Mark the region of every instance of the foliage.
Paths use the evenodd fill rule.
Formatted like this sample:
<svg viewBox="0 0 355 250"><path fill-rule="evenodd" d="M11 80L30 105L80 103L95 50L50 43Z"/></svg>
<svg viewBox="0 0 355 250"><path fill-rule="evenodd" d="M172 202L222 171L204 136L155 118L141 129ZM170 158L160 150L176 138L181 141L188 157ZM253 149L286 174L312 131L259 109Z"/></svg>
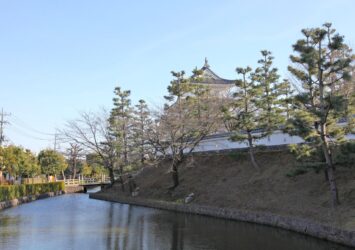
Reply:
<svg viewBox="0 0 355 250"><path fill-rule="evenodd" d="M38 161L41 167L42 171L43 174L50 175L55 175L59 174L63 171L68 167L68 165L63 155L55 151L50 149L45 149L47 150L42 150L38 155Z"/></svg>
<svg viewBox="0 0 355 250"><path fill-rule="evenodd" d="M291 121L293 128L290 132L301 136L308 142L313 142L319 145L322 143L322 137L327 138L332 138L331 142L340 143L344 141L344 129L337 125L337 121L345 116L345 112L347 109L348 103L344 97L337 89L350 80L350 74L352 58L347 46L343 42L343 37L335 33L330 24L325 24L323 28L318 28L303 30L305 38L300 40L294 45L294 49L298 56L293 55L290 57L295 66L289 66L289 70L301 84L302 90L295 98L295 116Z"/></svg>
<svg viewBox="0 0 355 250"><path fill-rule="evenodd" d="M245 152L241 151L235 151L228 153L228 157L232 158L234 160L243 160L247 159L247 156Z"/></svg>
<svg viewBox="0 0 355 250"><path fill-rule="evenodd" d="M151 151L148 142L148 137L147 133L152 124L152 120L150 116L150 112L146 103L144 100L139 100L139 104L135 105L135 108L133 112L132 127L132 131L133 149L138 155L139 164L143 164L145 159L145 155L151 153Z"/></svg>
<svg viewBox="0 0 355 250"><path fill-rule="evenodd" d="M354 58L348 46L344 44L344 38L335 32L330 23L326 23L320 28L304 29L302 31L304 38L297 41L293 47L296 54L289 56L294 65L288 67L289 70L301 86L299 94L295 96L294 107L294 116L290 120L289 133L301 136L311 147L321 148L323 152L324 160L327 164L320 162L319 167L325 166L326 176L329 183L332 196L332 202L333 206L339 205L338 193L335 179L332 146L343 143L345 139L346 127L336 124L341 119L350 115L346 112L352 109L347 107L350 103L346 96L339 91L343 85L351 80L352 63ZM351 126L352 120L348 120Z"/></svg>
<svg viewBox="0 0 355 250"><path fill-rule="evenodd" d="M296 158L296 159L300 160L305 159L307 159L313 156L314 156L315 153L317 149L316 148L311 146L307 144L303 144L299 145L295 144L290 144L289 147L291 153L295 154Z"/></svg>
<svg viewBox="0 0 355 250"><path fill-rule="evenodd" d="M83 176L91 176L93 171L93 168L89 165L86 163L84 163L82 168L81 173Z"/></svg>
<svg viewBox="0 0 355 250"><path fill-rule="evenodd" d="M163 110L156 113L155 123L148 132L150 145L158 152L161 158L168 158L172 159L172 166L173 188L179 185L178 171L178 167L182 162L193 150L205 136L216 131L218 122L220 120L219 105L220 101L217 96L214 98L209 95L209 89L195 82L200 77L201 71L195 70L192 78L187 78L184 71L178 72L172 72L173 78L168 87L168 95L164 97L167 101Z"/></svg>
<svg viewBox="0 0 355 250"><path fill-rule="evenodd" d="M260 85L256 85L251 74L252 69L249 67L244 68L237 68L236 70L243 78L236 80L235 86L239 88L233 95L233 101L228 106L223 108L225 123L228 124L228 129L232 132L231 141L247 141L249 149L250 158L253 165L258 170L259 166L255 160L253 151L254 141L267 136L267 133L261 131L261 133L253 133L254 130L260 129L264 130L266 127L264 116L261 116L262 111L260 106L261 102L262 89Z"/></svg>
<svg viewBox="0 0 355 250"><path fill-rule="evenodd" d="M100 165L96 165L92 167L92 176L95 177L101 177L103 175L108 175L108 171L107 168L104 167Z"/></svg>
<svg viewBox="0 0 355 250"><path fill-rule="evenodd" d="M300 166L296 168L291 170L291 171L286 174L286 176L292 178L290 177L295 177L301 175L302 175L308 172L308 171L304 166Z"/></svg>
<svg viewBox="0 0 355 250"><path fill-rule="evenodd" d="M132 111L130 96L130 91L128 90L122 91L120 87L116 87L114 91L113 105L114 107L112 108L109 120L109 128L113 137L115 141L115 147L117 151L120 151L123 164L126 165L128 164L128 154L130 150L130 143ZM120 167L121 173L123 169L123 166L121 163Z"/></svg>
<svg viewBox="0 0 355 250"><path fill-rule="evenodd" d="M260 113L256 114L264 121L265 131L268 135L285 123L285 116L281 114L284 110L282 106L284 100L281 97L285 95L289 95L290 87L287 81L280 82L279 80L278 69L273 67L273 57L271 52L266 50L261 51L262 58L258 62L260 66L258 67L252 75L253 80L259 88L261 88L260 94L257 105L260 109Z"/></svg>
<svg viewBox="0 0 355 250"><path fill-rule="evenodd" d="M75 179L78 171L82 166L82 161L84 154L83 149L80 144L74 143L69 143L69 147L70 146L66 151L66 153L68 164L69 166L67 170L68 170L69 174L73 176Z"/></svg>
<svg viewBox="0 0 355 250"><path fill-rule="evenodd" d="M306 144L297 145L293 144L289 146L290 152L294 154L297 160L294 170L293 168L287 175L288 177L292 177L306 173L312 171L318 173L326 168L326 164L323 153L321 148L317 148ZM334 154L333 160L333 164L342 167L354 167L355 157L355 141L349 141L333 148Z"/></svg>
<svg viewBox="0 0 355 250"><path fill-rule="evenodd" d="M232 132L231 141L238 141L247 142L251 161L256 170L260 168L255 159L254 154L255 141L270 135L274 130L280 128L281 125L285 123L285 119L290 113L289 106L290 86L288 81L279 82L279 77L277 68L272 68L273 60L271 52L264 50L260 52L263 58L258 61L260 65L253 73L250 67L235 69L241 78L237 80L235 84L237 88L233 95L233 99L228 106L223 108L224 117L228 130Z"/></svg>
<svg viewBox="0 0 355 250"><path fill-rule="evenodd" d="M37 162L36 158L32 153L32 152L28 150L24 150L23 148L16 146L11 145L7 147L0 147L0 160L1 160L0 164L1 168L4 172L8 173L13 176L32 177L36 176L36 175L40 174L40 168Z"/></svg>
<svg viewBox="0 0 355 250"><path fill-rule="evenodd" d="M309 146L311 145L305 144L296 145L298 144L292 144L290 145L289 146L290 152L294 154L296 158L297 161L295 165L295 168L290 171L290 172L286 174L289 177L295 177L295 176L304 174L312 170L313 171L317 173L323 168L325 164L324 161L324 157L320 148Z"/></svg>
<svg viewBox="0 0 355 250"><path fill-rule="evenodd" d="M34 177L40 174L41 173L41 169L38 163L37 158L33 155L31 151L27 150L25 150L21 155L21 157L19 157L20 164L19 165L19 175L23 177Z"/></svg>
<svg viewBox="0 0 355 250"><path fill-rule="evenodd" d="M236 84L235 84L238 89L233 95L233 102L231 102L229 106L223 108L224 118L228 124L228 128L234 135L230 138L234 141L242 141L250 139L253 141L261 138L266 136L268 134L251 134L252 131L265 128L264 119L260 116L261 110L260 106L258 105L260 102L260 97L262 94L262 88L254 83L251 73L252 69L249 67L245 68L237 68L236 70L243 78L236 80Z"/></svg>
<svg viewBox="0 0 355 250"><path fill-rule="evenodd" d="M175 200L175 203L178 204L184 204L185 202L185 200L183 198L179 198Z"/></svg>
<svg viewBox="0 0 355 250"><path fill-rule="evenodd" d="M44 193L62 191L66 190L65 189L64 182L55 182L53 183L31 184L14 185L4 186L0 186L0 201L5 201L14 199L26 196L43 194Z"/></svg>
<svg viewBox="0 0 355 250"><path fill-rule="evenodd" d="M354 141L350 141L341 145L340 146L339 151L336 157L336 164L342 166L355 167L355 143Z"/></svg>
<svg viewBox="0 0 355 250"><path fill-rule="evenodd" d="M103 175L108 175L108 170L104 166L97 164L90 165L86 163L84 163L81 172L81 174L86 177L100 177Z"/></svg>

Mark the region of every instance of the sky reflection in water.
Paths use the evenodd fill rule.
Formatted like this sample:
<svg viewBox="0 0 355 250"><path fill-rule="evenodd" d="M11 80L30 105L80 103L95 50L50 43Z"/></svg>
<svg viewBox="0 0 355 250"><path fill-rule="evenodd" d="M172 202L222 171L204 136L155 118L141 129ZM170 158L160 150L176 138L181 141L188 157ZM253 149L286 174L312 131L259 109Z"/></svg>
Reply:
<svg viewBox="0 0 355 250"><path fill-rule="evenodd" d="M71 194L42 200L5 210L0 212L0 250L15 249L48 249L52 250L63 249L127 249L131 250L148 249L176 250L185 249L221 249L225 250L232 249L286 249L290 250L307 249L348 249L344 247L298 234L273 228L246 223L233 222L201 216L182 214L159 210L94 200L90 200L86 194Z"/></svg>

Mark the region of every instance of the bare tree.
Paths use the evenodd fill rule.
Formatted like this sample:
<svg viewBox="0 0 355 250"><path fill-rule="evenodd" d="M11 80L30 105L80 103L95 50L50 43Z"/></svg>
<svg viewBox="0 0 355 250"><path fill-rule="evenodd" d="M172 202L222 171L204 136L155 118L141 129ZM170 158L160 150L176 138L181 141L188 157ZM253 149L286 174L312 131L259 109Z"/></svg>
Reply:
<svg viewBox="0 0 355 250"><path fill-rule="evenodd" d="M78 164L84 155L84 153L83 149L80 144L74 143L69 143L70 148L67 149L65 154L68 158L69 163L73 177L74 178L76 178Z"/></svg>
<svg viewBox="0 0 355 250"><path fill-rule="evenodd" d="M112 186L115 182L114 173L115 166L119 159L120 151L116 144L116 138L110 133L108 118L109 120L109 113L105 110L101 110L103 111L98 113L86 112L81 112L79 118L67 122L65 129L60 131L62 135L67 141L75 144L83 148L85 150L97 154L103 162L104 167L108 169ZM120 182L124 190L122 176L120 176Z"/></svg>
<svg viewBox="0 0 355 250"><path fill-rule="evenodd" d="M158 154L159 159L171 159L171 168L173 183L172 190L179 185L179 176L178 171L179 167L186 157L190 155L201 141L208 135L216 131L219 125L222 125L220 107L218 98L212 98L209 94L209 89L207 88L202 91L202 85L196 84L192 84L189 79L184 77L185 73L183 72L172 72L174 78L168 88L169 94L165 98L169 101L162 110L155 112L155 123L152 125L148 134L148 141ZM194 72L194 76L199 72Z"/></svg>

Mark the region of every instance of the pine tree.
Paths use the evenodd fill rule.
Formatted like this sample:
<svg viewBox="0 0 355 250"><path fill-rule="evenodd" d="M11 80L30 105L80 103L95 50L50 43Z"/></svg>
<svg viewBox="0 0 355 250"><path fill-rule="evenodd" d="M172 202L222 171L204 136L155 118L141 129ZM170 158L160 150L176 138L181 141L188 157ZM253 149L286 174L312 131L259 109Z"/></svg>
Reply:
<svg viewBox="0 0 355 250"><path fill-rule="evenodd" d="M261 111L260 115L265 119L266 125L266 130L270 135L275 129L279 129L280 125L285 124L285 117L282 113L283 111L282 106L280 100L281 96L285 90L285 82L279 82L279 77L277 68L273 67L273 57L271 52L266 50L261 51L262 58L258 62L260 65L253 74L253 80L263 89L259 104Z"/></svg>
<svg viewBox="0 0 355 250"><path fill-rule="evenodd" d="M117 161L113 164L119 164L120 177L121 187L124 192L124 184L123 177L124 167L127 167L129 163L129 158L131 134L131 124L132 112L130 96L130 91L128 90L122 91L120 87L116 87L114 91L115 96L113 99L113 103L114 107L112 108L109 120L109 129L111 132L112 142L108 147L112 148L116 151L116 155L121 155L121 159L117 159Z"/></svg>
<svg viewBox="0 0 355 250"><path fill-rule="evenodd" d="M244 68L237 68L236 72L241 75L241 79L236 80L237 91L233 95L233 102L228 106L223 109L224 117L229 125L229 130L232 132L231 141L247 141L248 143L250 159L254 167L259 171L260 168L255 159L254 153L255 141L264 137L267 136L265 119L260 115L263 111L261 106L260 106L263 89L260 85L256 85L253 77L251 73L252 69L249 67ZM255 133L258 129L260 133Z"/></svg>
<svg viewBox="0 0 355 250"><path fill-rule="evenodd" d="M168 136L167 140L170 142L169 147L171 151L172 161L172 165L171 169L172 173L173 184L172 188L177 187L180 183L179 179L178 168L184 158L184 151L186 147L187 141L192 134L196 132L198 133L194 127L189 124L189 120L193 120L192 110L186 99L191 93L192 87L185 75L185 71L177 72L172 71L171 73L175 79L171 81L170 85L168 87L168 91L169 95L164 97L169 102L176 102L171 106L168 104L165 105L165 113L162 120L164 127L165 136ZM167 135L169 132L172 136Z"/></svg>
<svg viewBox="0 0 355 250"><path fill-rule="evenodd" d="M150 112L148 108L148 106L145 101L141 99L140 101L139 99L139 104L135 105L135 109L134 112L132 130L133 134L134 148L138 149L139 159L140 163L143 164L144 162L145 156L148 151L147 150L147 136L148 130L151 125L152 121L150 117Z"/></svg>
<svg viewBox="0 0 355 250"><path fill-rule="evenodd" d="M295 98L295 117L291 119L293 127L292 133L301 136L308 144L306 148L312 150L317 147L321 149L325 162L325 172L329 183L333 207L339 204L338 191L335 177L331 146L344 141L345 128L336 124L340 119L346 116L347 107L348 103L342 94L338 93L337 90L343 83L349 81L351 77L350 72L353 59L351 55L345 53L348 47L344 43L344 38L335 32L330 23L325 23L323 27L307 29L302 30L304 38L297 41L293 46L296 55L289 56L294 65L288 67L289 70L301 85L301 91Z"/></svg>
<svg viewBox="0 0 355 250"><path fill-rule="evenodd" d="M127 166L129 162L128 159L128 155L130 148L130 135L132 112L131 101L129 97L131 92L128 90L122 91L120 87L116 87L114 91L115 96L113 99L113 104L114 106L111 112L110 120L110 127L113 132L114 136L117 138L117 142L120 146L124 165Z"/></svg>
<svg viewBox="0 0 355 250"><path fill-rule="evenodd" d="M293 89L291 87L289 80L285 79L280 83L279 82L278 90L278 94L279 98L276 102L279 108L281 113L286 121L290 119L292 116L293 92L294 93Z"/></svg>

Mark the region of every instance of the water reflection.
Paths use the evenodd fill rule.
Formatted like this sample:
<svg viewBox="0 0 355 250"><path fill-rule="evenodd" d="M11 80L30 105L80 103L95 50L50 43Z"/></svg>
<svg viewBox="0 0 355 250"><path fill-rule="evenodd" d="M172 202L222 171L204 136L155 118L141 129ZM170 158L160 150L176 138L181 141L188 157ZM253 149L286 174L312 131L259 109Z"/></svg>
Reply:
<svg viewBox="0 0 355 250"><path fill-rule="evenodd" d="M0 212L0 249L94 249L131 249L135 250L158 249L166 250L199 249L288 249L292 250L301 249L347 249L347 248L309 237L273 228L244 223L240 223L200 216L187 215L146 208L94 200L89 200L86 194L73 194L34 202Z"/></svg>

